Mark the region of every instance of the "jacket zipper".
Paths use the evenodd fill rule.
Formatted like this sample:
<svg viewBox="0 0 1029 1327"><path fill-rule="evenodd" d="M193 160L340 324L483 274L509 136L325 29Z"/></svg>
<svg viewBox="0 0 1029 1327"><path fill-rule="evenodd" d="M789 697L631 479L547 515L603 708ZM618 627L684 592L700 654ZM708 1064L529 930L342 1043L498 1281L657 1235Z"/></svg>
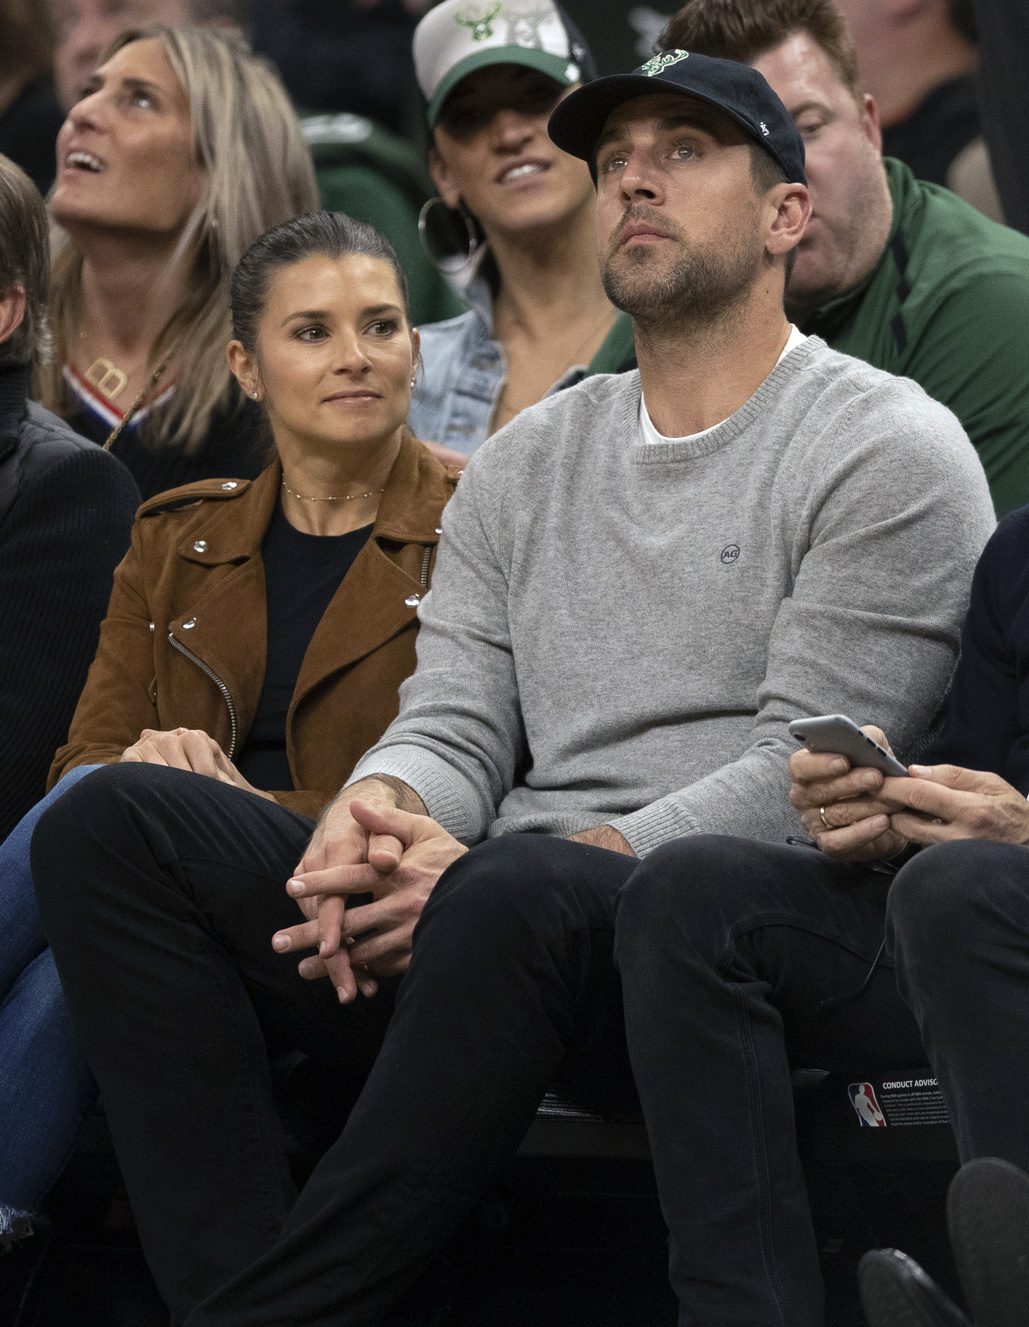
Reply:
<svg viewBox="0 0 1029 1327"><path fill-rule="evenodd" d="M227 706L230 723L230 739L229 748L226 754L230 761L234 757L238 736L238 722L235 704L229 689L219 676L203 661L176 639L173 633L169 632L167 638L172 647L196 665L217 687Z"/></svg>
<svg viewBox="0 0 1029 1327"><path fill-rule="evenodd" d="M424 590L428 588L428 578L433 548L433 546L426 546L424 551L421 572L420 582Z"/></svg>

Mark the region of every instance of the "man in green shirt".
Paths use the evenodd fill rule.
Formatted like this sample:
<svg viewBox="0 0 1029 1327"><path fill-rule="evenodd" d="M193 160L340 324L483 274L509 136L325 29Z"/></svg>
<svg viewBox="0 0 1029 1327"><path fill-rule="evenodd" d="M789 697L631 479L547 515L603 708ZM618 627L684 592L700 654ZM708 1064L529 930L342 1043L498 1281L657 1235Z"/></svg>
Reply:
<svg viewBox="0 0 1029 1327"><path fill-rule="evenodd" d="M834 348L911 379L956 413L979 452L999 515L1029 501L1029 355L1025 350L1025 330L1029 323L1029 238L990 221L945 189L917 180L903 164L881 156L881 134L875 103L859 91L854 51L845 23L831 0L688 0L661 35L660 46L738 59L759 69L790 110L803 137L813 214L787 290L787 311L804 332L822 335Z"/></svg>

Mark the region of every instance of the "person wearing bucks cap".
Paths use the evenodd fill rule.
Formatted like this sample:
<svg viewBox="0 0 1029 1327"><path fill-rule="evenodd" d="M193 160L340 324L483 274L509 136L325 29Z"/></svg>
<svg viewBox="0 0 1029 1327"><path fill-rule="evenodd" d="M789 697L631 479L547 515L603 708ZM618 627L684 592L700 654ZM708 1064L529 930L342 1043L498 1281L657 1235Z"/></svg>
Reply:
<svg viewBox="0 0 1029 1327"><path fill-rule="evenodd" d="M974 561L993 523L986 481L956 419L917 387L795 333L782 310L786 268L810 216L800 136L762 76L741 64L676 52L570 92L550 117L550 134L596 175L599 259L608 295L632 316L639 371L593 376L525 410L472 457L446 510L433 592L421 602L418 668L403 686L399 716L358 765L309 840L270 803L266 812L299 861L284 887L306 910L261 952L237 935L256 987L275 962L300 962L303 976L329 975L343 1004L374 998L375 982L403 973L382 1050L341 1135L322 1158L268 1250L191 1312L186 1327L366 1327L384 1322L512 1156L549 1086L572 1086L585 1102L634 1104L634 1070L672 1242L671 1276L683 1324L821 1327L818 1274L795 1154L785 1054L767 1061L776 1110L760 1113L768 1085L747 1060L746 997L769 999L759 975L737 1003L708 1001L659 972L652 957L720 918L704 879L677 872L677 846L718 834L779 843L799 829L787 798L790 718L838 709L862 717L873 704L900 747L911 742L934 714L953 667ZM181 895L178 867L113 809L101 856L90 817L67 796L50 809L49 835L74 862L83 915L113 870L154 885L147 898ZM824 899L820 926L844 937L825 960L830 990L854 991L881 908L882 889L862 883ZM259 871L258 847L203 842L205 870ZM845 1037L840 1001L812 1014L819 1035ZM787 1013L795 992L788 969L775 988ZM141 926L136 971L147 972L149 942ZM756 958L778 956L772 935Z"/></svg>
<svg viewBox="0 0 1029 1327"><path fill-rule="evenodd" d="M558 6L543 0L445 0L422 19L414 35L414 59L432 138L428 166L440 196L423 209L421 231L426 251L449 275L469 311L456 318L422 327L422 366L411 404L411 424L418 435L458 454L467 455L523 408L591 373L617 371L635 365L631 328L603 292L594 239L594 195L585 165L560 151L546 134L547 117L560 97L596 72L587 46Z"/></svg>

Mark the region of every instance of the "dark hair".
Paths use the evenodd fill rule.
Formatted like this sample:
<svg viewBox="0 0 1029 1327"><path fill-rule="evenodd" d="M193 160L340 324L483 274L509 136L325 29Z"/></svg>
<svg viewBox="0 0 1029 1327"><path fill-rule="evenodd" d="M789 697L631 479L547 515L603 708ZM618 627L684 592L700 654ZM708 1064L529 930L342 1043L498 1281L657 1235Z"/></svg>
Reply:
<svg viewBox="0 0 1029 1327"><path fill-rule="evenodd" d="M749 63L757 57L778 46L794 33L805 31L824 52L843 83L856 98L860 94L855 50L846 22L832 0L689 0L672 16L657 41L658 50L680 49Z"/></svg>
<svg viewBox="0 0 1029 1327"><path fill-rule="evenodd" d="M251 354L256 346L256 328L267 301L269 287L274 273L313 255L322 255L334 259L352 255L361 255L386 261L395 273L405 315L410 322L407 280L393 247L386 238L371 226L340 212L321 211L296 217L264 233L246 250L233 273L231 281L231 312L234 335Z"/></svg>
<svg viewBox="0 0 1029 1327"><path fill-rule="evenodd" d="M748 145L750 152L750 166L753 185L757 194L763 194L779 183L789 182L786 172L781 165L757 142L751 141Z"/></svg>
<svg viewBox="0 0 1029 1327"><path fill-rule="evenodd" d="M0 292L21 286L25 293L25 311L22 321L8 339L0 345L0 369L39 363L46 357L50 344L46 307L49 278L49 224L43 200L38 190L21 168L5 156L0 155Z"/></svg>

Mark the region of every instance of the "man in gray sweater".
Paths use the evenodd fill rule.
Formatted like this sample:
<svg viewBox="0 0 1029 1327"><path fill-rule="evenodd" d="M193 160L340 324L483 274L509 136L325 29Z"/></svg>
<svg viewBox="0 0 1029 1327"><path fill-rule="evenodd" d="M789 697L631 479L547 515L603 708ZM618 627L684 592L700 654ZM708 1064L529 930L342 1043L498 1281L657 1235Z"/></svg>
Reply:
<svg viewBox="0 0 1029 1327"><path fill-rule="evenodd" d="M418 672L403 686L401 713L320 823L287 887L311 920L275 932L279 955L319 945L300 965L303 976L329 974L339 993L340 1036L380 983L406 971L385 1043L342 1136L318 1166L270 1249L192 1311L188 1327L380 1323L517 1147L543 1093L560 1075L588 1085L590 1094L633 1099L616 959L619 900L645 856L675 837L712 830L779 842L798 828L787 800L788 719L832 709L881 716L900 743L911 743L933 715L952 670L973 564L993 524L985 477L960 425L918 388L799 336L783 316L784 274L809 217L801 141L781 104L758 73L739 64L668 52L625 78L599 80L568 96L550 122L556 143L589 161L598 183L599 254L609 295L635 319L640 372L590 380L525 412L475 454L447 511L434 589L422 604ZM282 859L303 829L271 802L243 798L228 847L205 818L202 789L168 778L125 817L126 788L104 770L61 799L48 830L77 861L75 916L61 929L67 957L99 881L133 868L121 908L147 916L138 944L184 944L157 921L184 891L202 909L225 872L247 871L247 936ZM96 1066L110 1114L137 1144L169 1095L166 1067L209 1039L214 1019L259 1062L254 1028L170 983L166 1025L175 1055L157 1038L145 1073ZM229 942L262 1009L273 994L277 1035L291 1000L309 1023L330 1018L324 1006L292 992L280 957L261 958L242 937ZM251 1113L218 1153L235 1159L241 1192L261 1179L276 1143ZM104 965L103 985L129 1011L165 963L134 948L132 963ZM717 1282L718 1252L708 1247L708 1269L673 1275L686 1320L709 1322L704 1278ZM689 1119L651 1138L660 1168L683 1171L693 1164ZM89 1051L89 962L68 963L66 991ZM236 1090L223 1084L204 1116L208 1135ZM192 1163L181 1137L172 1169L186 1183ZM672 1227L676 1258L691 1233ZM718 1322L772 1322L758 1314ZM761 1272L760 1243L746 1250Z"/></svg>

